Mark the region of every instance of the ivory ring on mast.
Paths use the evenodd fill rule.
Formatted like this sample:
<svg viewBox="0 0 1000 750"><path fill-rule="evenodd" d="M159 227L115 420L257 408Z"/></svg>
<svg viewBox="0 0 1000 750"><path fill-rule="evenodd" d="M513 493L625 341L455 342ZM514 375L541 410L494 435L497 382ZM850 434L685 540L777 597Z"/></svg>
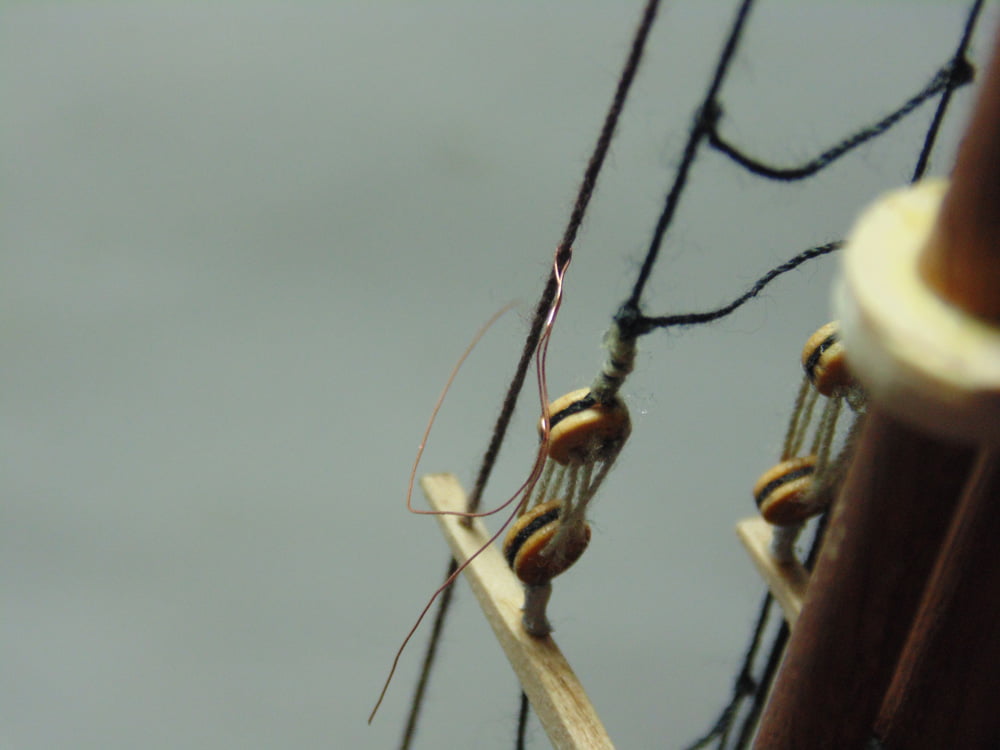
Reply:
<svg viewBox="0 0 1000 750"><path fill-rule="evenodd" d="M936 294L919 273L918 261L931 235L948 182L936 178L884 196L861 215L848 241L834 297L849 367L874 401L891 413L929 433L966 442L1000 445L1000 327L956 308Z"/></svg>

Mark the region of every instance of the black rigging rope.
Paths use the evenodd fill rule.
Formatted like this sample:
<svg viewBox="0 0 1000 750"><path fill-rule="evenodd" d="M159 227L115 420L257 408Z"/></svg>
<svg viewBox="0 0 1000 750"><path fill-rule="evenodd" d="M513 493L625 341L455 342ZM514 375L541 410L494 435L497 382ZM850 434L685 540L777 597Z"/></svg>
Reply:
<svg viewBox="0 0 1000 750"><path fill-rule="evenodd" d="M730 314L760 293L771 281L813 259L839 250L843 244L840 240L805 250L778 266L770 270L754 283L749 289L734 300L716 309L704 312L675 314L657 317L650 317L635 314L635 309L626 303L616 315L616 319L623 330L637 336L645 334L659 328L680 327L702 324L714 321Z"/></svg>
<svg viewBox="0 0 1000 750"><path fill-rule="evenodd" d="M911 181L915 182L922 178L928 166L930 155L932 151L954 91L961 84L956 81L955 85L948 86L944 91L933 119L926 135ZM983 5L983 0L975 0L971 7L953 59L955 65L952 70L957 71L957 64L959 60L965 61L966 52Z"/></svg>
<svg viewBox="0 0 1000 750"><path fill-rule="evenodd" d="M974 68L966 58L962 57L948 62L938 70L928 84L899 108L880 120L848 137L802 165L791 167L775 167L748 155L727 140L713 127L709 135L709 145L752 173L765 178L782 181L794 181L811 177L852 150L881 135L930 98L944 91L950 91L973 80Z"/></svg>
<svg viewBox="0 0 1000 750"><path fill-rule="evenodd" d="M717 130L723 109L717 98L745 20L753 0L743 0L702 103L698 109L673 182L656 225L648 251L629 297L615 315L623 336L639 337L656 329L703 324L725 317L756 296L774 279L807 261L839 249L843 243L836 241L806 250L767 272L747 291L731 302L715 310L701 313L688 313L651 317L640 313L640 298L658 256L663 239L672 220L700 145L704 142L728 156L736 163L754 174L776 180L791 181L815 175L855 148L882 135L933 96L940 94L941 100L926 135L913 179L921 177L924 173L945 112L954 90L971 82L974 76L974 68L965 55L983 0L976 0L971 9L956 51L939 69L928 84L893 112L847 136L806 164L789 168L774 166L748 156L723 138Z"/></svg>
<svg viewBox="0 0 1000 750"><path fill-rule="evenodd" d="M650 245L629 299L626 305L638 309L640 297L658 256L664 235L673 218L690 170L702 141L714 126L721 113L716 97L727 73L754 0L743 0L739 7L702 103L695 114L694 122L672 185L667 195L663 209L656 225Z"/></svg>
<svg viewBox="0 0 1000 750"><path fill-rule="evenodd" d="M724 708L710 730L704 735L686 747L686 750L701 750L715 739L719 739L719 748L723 747L737 712L743 700L755 694L759 687L752 674L753 663L760 645L769 617L774 598L768 593L763 597L756 625L741 668L734 683L732 696L729 703Z"/></svg>
<svg viewBox="0 0 1000 750"><path fill-rule="evenodd" d="M519 698L519 706L515 745L515 750L526 750L527 725L528 721L530 705L526 694L521 690Z"/></svg>

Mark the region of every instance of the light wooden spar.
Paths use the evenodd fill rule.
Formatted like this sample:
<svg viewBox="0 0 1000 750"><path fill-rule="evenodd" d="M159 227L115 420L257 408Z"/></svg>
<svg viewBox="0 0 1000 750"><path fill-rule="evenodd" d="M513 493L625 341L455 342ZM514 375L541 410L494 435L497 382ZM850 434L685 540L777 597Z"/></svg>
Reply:
<svg viewBox="0 0 1000 750"><path fill-rule="evenodd" d="M614 746L579 681L551 636L539 637L528 635L522 626L521 609L524 598L523 588L496 547L490 544L466 567L464 574L552 744L558 750L607 750ZM468 527L456 515L437 515L438 520L456 561L461 565L487 543L491 536L481 521L474 518ZM466 511L466 494L453 474L442 473L423 476L421 486L432 508L437 511Z"/></svg>
<svg viewBox="0 0 1000 750"><path fill-rule="evenodd" d="M785 618L790 626L794 625L801 612L809 580L809 576L804 566L798 561L779 563L775 558L772 551L773 528L761 518L749 518L737 523L737 533L757 569L782 609Z"/></svg>

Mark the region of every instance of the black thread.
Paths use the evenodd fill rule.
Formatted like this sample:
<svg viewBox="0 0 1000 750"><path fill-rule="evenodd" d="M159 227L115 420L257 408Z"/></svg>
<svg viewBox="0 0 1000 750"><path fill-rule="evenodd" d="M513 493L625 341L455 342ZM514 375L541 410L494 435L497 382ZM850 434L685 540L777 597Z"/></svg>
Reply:
<svg viewBox="0 0 1000 750"><path fill-rule="evenodd" d="M837 251L844 245L840 240L805 250L787 261L772 269L754 283L748 290L731 302L717 309L698 313L686 313L655 317L644 316L627 302L615 316L619 326L625 326L636 335L643 335L656 329L704 324L727 316L751 299L757 296L771 281L813 259Z"/></svg>
<svg viewBox="0 0 1000 750"><path fill-rule="evenodd" d="M946 63L923 89L908 100L899 108L875 123L845 138L810 161L795 167L776 167L748 155L726 140L713 126L708 138L709 145L752 173L765 178L781 181L796 181L812 176L857 147L883 134L926 101L942 91L951 91L972 81L974 72L972 65L962 56Z"/></svg>
<svg viewBox="0 0 1000 750"><path fill-rule="evenodd" d="M768 693L789 636L788 624L783 621L772 645L764 668L759 679L753 678L753 665L769 621L774 600L769 591L763 597L759 614L741 667L734 682L732 696L708 732L693 743L685 747L685 750L699 750L707 746L713 740L718 739L717 750L725 748L742 704L746 699L752 699L751 707L741 723L735 749L748 747L763 708L764 700ZM828 514L824 514L819 520L805 564L806 569L811 570L820 549L827 525Z"/></svg>
<svg viewBox="0 0 1000 750"><path fill-rule="evenodd" d="M809 573L813 570L821 549L821 545L829 523L829 515L827 511L819 517L811 546L803 565ZM857 434L857 429L861 422L857 418L852 426L850 434L840 456L843 460L842 465L846 467L855 445L854 439ZM844 474L839 479L843 480Z"/></svg>
<svg viewBox="0 0 1000 750"><path fill-rule="evenodd" d="M754 0L743 0L737 12L702 104L696 112L693 125L672 186L667 195L663 210L657 222L649 248L629 299L626 305L638 308L642 292L657 258L666 231L672 220L687 180L688 174L702 140L713 126L722 112L715 99L728 70Z"/></svg>
<svg viewBox="0 0 1000 750"><path fill-rule="evenodd" d="M774 680L790 635L790 630L786 622L782 621L781 627L772 644L764 670L762 674L750 708L741 725L739 734L734 748L741 750L748 748L763 711L766 699ZM821 550L829 520L829 513L825 513L819 518L810 548L803 566L811 573Z"/></svg>
<svg viewBox="0 0 1000 750"><path fill-rule="evenodd" d="M950 86L945 89L925 138L911 181L915 182L923 176L929 164L929 159L954 90L958 86ZM965 26L953 59L957 61L965 61L965 54L983 4L983 0L975 0L970 9ZM953 69L956 74L960 72L957 64ZM970 73L974 74L974 69L969 65Z"/></svg>
<svg viewBox="0 0 1000 750"><path fill-rule="evenodd" d="M740 726L740 730L734 747L742 750L749 747L764 707L765 699L775 678L790 632L787 622L783 621L773 642L764 671L759 681L758 688L753 697L751 707Z"/></svg>
<svg viewBox="0 0 1000 750"><path fill-rule="evenodd" d="M416 729L432 667L445 622L447 612L451 603L455 586L448 586L441 596L419 676L411 703L410 710L400 745L400 750L408 750L415 735ZM444 581L448 581L457 569L457 562L450 557Z"/></svg>
<svg viewBox="0 0 1000 750"><path fill-rule="evenodd" d="M768 593L763 597L756 625L744 658L743 664L736 678L731 699L723 709L709 731L691 744L686 746L685 750L699 750L705 747L714 739L720 739L719 748L723 747L729 731L740 706L745 699L755 694L758 686L752 676L752 667L764 632L768 621L774 598Z"/></svg>
<svg viewBox="0 0 1000 750"><path fill-rule="evenodd" d="M520 695L518 717L515 745L515 750L526 750L526 741L527 725L529 713L529 702L525 692L521 691Z"/></svg>
<svg viewBox="0 0 1000 750"><path fill-rule="evenodd" d="M983 0L974 0L956 52L924 88L895 111L881 120L847 137L812 161L799 167L783 168L766 164L743 154L719 135L717 127L723 109L716 97L729 66L753 0L743 0L703 102L696 111L693 124L675 178L655 227L651 243L630 295L617 314L616 319L626 335L640 336L654 328L704 324L726 316L753 297L773 278L790 269L784 263L762 278L763 283L733 303L716 311L648 319L639 312L642 292L650 276L667 229L672 221L690 169L702 140L708 138L709 144L752 172L772 179L795 180L815 174L858 146L881 135L931 97L940 93L942 97L926 136L914 175L914 181L923 174L953 91L973 80L975 71L965 54ZM807 251L787 263L799 264L824 253L811 255ZM839 248L839 243L823 246L829 252Z"/></svg>

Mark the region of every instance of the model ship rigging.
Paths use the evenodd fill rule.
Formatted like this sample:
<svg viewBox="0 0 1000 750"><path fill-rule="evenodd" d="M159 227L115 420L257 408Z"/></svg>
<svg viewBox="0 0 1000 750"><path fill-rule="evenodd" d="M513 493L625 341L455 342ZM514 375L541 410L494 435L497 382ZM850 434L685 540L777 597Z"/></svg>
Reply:
<svg viewBox="0 0 1000 750"><path fill-rule="evenodd" d="M910 238L914 276L930 295L959 310L960 327L983 331L964 355L976 373L970 392L935 390L935 385L915 385L910 370L900 377L886 375L884 359L875 369L864 359L882 343L868 307L881 292L850 291L862 298L848 310L844 340L848 363L872 401L857 440L856 457L839 488L826 539L802 602L805 571L792 559L789 546L756 548L758 558L770 558L778 595L803 607L769 705L760 724L757 748L859 748L874 737L887 748L993 747L1000 735L990 709L1000 662L983 638L983 614L997 607L996 555L990 555L984 507L1000 495L995 411L1000 391L996 322L1000 317L1000 237L993 236L1000 178L1000 146L974 133L995 133L1000 125L1000 73L992 71L942 208L923 206L924 234ZM495 631L556 747L610 747L610 740L547 632L543 609L528 608L527 632L521 620L519 588L478 525L440 516L457 561L463 564L478 550L484 550L466 571ZM619 415L617 434L600 418L592 418L578 457L559 461L551 452L562 404L542 416L542 445L550 464L540 473L535 498L547 535L535 550L566 562L586 545L586 506L592 496L595 461L610 467L627 434L615 386L603 400L594 387L567 397L583 413L605 406ZM638 303L698 146L703 141L733 156L740 152L724 145L715 128L721 111L716 98L751 3L743 2L704 101L635 288L614 322L612 338L633 347L637 338L661 326L692 324L724 312L647 318ZM829 437L836 401L830 412L818 426L816 450L762 483L757 492L762 507L790 499L817 508L816 498L789 490L794 482L829 465ZM956 682L971 672L978 676L974 701L952 709L964 718L957 729L932 705L928 684L940 685L937 670ZM468 505L453 478L428 476L423 485L435 509L445 513L476 511L485 481L481 472ZM966 34L954 59L922 100L967 81ZM975 669L966 648L959 668L943 666L958 637L971 637L992 669ZM521 380L545 330L545 314L552 309L554 294L543 298L519 368ZM934 433L938 425L950 425L949 406L968 397L964 408L973 415L942 437ZM516 569L527 539L516 542L531 520L515 532L509 559ZM908 414L906 394L918 387L923 417ZM985 573L990 586L974 591L966 582L973 569ZM633 50L640 50L657 4L651 2ZM570 257L571 239L556 251L555 277ZM541 574L527 586L547 588L548 578ZM960 601L947 592L957 588L971 597ZM611 365L604 372L625 372L632 367ZM612 113L625 102L621 86ZM855 283L849 259L846 284ZM934 341L947 350L949 335ZM574 531L558 530L572 518ZM790 517L771 516L779 526ZM956 685L950 695L966 697ZM955 224L977 231L955 231Z"/></svg>

